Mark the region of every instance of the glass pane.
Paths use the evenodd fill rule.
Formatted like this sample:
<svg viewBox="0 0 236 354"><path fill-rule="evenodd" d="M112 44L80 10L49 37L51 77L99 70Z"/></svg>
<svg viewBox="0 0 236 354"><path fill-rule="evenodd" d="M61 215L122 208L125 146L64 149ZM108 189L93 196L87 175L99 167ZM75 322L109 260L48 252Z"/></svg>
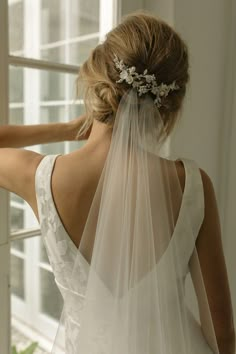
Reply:
<svg viewBox="0 0 236 354"><path fill-rule="evenodd" d="M14 255L11 255L11 292L16 296L22 299L23 301L25 298L25 289L24 285L25 277L25 273L24 260Z"/></svg>
<svg viewBox="0 0 236 354"><path fill-rule="evenodd" d="M21 102L21 104L24 100L24 96L23 77L23 72L22 68L16 67L10 67L9 76L9 81L10 95L9 100L10 98L10 102Z"/></svg>
<svg viewBox="0 0 236 354"><path fill-rule="evenodd" d="M19 230L24 229L24 209L14 207L11 205L10 221L11 229L12 232L15 231Z"/></svg>
<svg viewBox="0 0 236 354"><path fill-rule="evenodd" d="M69 21L71 37L77 37L83 35L99 32L99 13L100 1L89 0L85 1L72 0L68 1L70 4L69 9L70 7L70 21Z"/></svg>
<svg viewBox="0 0 236 354"><path fill-rule="evenodd" d="M66 24L65 23L65 0L42 0L41 5L41 9L39 14L41 23L40 22L41 28L41 44L56 42L65 39Z"/></svg>
<svg viewBox="0 0 236 354"><path fill-rule="evenodd" d="M40 110L41 123L48 123L63 122L65 119L65 106L51 106L47 107L41 107ZM41 146L41 153L44 154L64 154L65 152L65 144L59 143L51 143L49 144L45 144Z"/></svg>
<svg viewBox="0 0 236 354"><path fill-rule="evenodd" d="M41 49L41 59L49 61L58 62L62 62L62 63L66 61L66 47L65 45L61 45L54 48L49 48Z"/></svg>
<svg viewBox="0 0 236 354"><path fill-rule="evenodd" d="M9 42L10 53L13 55L23 56L31 58L43 59L51 61L78 65L87 58L92 48L96 46L101 36L101 30L104 26L103 21L111 23L112 13L106 9L106 14L101 16L100 12L101 4L99 0L70 0L66 1L62 0L40 0L42 1L26 0L16 1L8 0L9 8Z"/></svg>
<svg viewBox="0 0 236 354"><path fill-rule="evenodd" d="M13 241L11 247L11 291L12 289L11 303L12 319L11 317L12 335L12 345L16 345L18 352L24 349L32 342L38 342L37 354L50 353L53 341L55 337L58 326L58 322L62 309L62 297L55 283L54 277L50 270L42 268L41 260L47 258L46 254L42 255L42 241L41 237L34 237L23 241ZM23 259L20 258L19 248L24 245L24 253L22 253ZM49 267L46 263L44 267Z"/></svg>
<svg viewBox="0 0 236 354"><path fill-rule="evenodd" d="M10 48L10 52L21 51L23 51L24 42L23 38L24 34L24 20L23 1L14 2L14 3L10 0L9 1L9 28Z"/></svg>
<svg viewBox="0 0 236 354"><path fill-rule="evenodd" d="M40 76L40 99L43 101L48 101L61 100L65 99L65 85L66 75L60 73L43 71Z"/></svg>
<svg viewBox="0 0 236 354"><path fill-rule="evenodd" d="M55 283L54 276L51 272L48 271L41 268L40 273L41 295L41 307L40 305L41 312L52 318L59 320L62 310L63 304L63 300L61 295Z"/></svg>
<svg viewBox="0 0 236 354"><path fill-rule="evenodd" d="M16 240L11 243L11 247L13 250L17 250L23 253L24 253L25 248L24 245L24 240Z"/></svg>
<svg viewBox="0 0 236 354"><path fill-rule="evenodd" d="M15 125L24 124L24 112L23 108L10 108L9 113L10 113L10 117L9 117L11 124L17 124Z"/></svg>
<svg viewBox="0 0 236 354"><path fill-rule="evenodd" d="M98 44L98 39L96 38L92 38L94 39L91 39L75 43L74 43L69 46L70 50L70 61L75 64L80 66L87 58L92 49Z"/></svg>

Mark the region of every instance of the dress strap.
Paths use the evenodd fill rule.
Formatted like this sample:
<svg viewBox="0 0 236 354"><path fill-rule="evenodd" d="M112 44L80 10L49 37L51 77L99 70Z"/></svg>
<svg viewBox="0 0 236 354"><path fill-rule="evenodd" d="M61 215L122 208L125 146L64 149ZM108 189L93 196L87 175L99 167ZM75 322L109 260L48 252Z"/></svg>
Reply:
<svg viewBox="0 0 236 354"><path fill-rule="evenodd" d="M179 159L183 162L185 169L185 184L186 192L183 198L184 198L183 202L186 207L185 209L192 222L192 229L195 240L196 241L198 234L204 218L205 207L204 206L204 192L201 174L198 166L196 162L192 160L184 158Z"/></svg>
<svg viewBox="0 0 236 354"><path fill-rule="evenodd" d="M42 219L45 215L49 215L49 209L51 208L51 200L52 196L51 187L51 177L54 166L56 159L59 154L55 155L46 155L40 162L36 170L35 179L35 186L38 211L40 223L41 223ZM44 210L46 207L48 210Z"/></svg>

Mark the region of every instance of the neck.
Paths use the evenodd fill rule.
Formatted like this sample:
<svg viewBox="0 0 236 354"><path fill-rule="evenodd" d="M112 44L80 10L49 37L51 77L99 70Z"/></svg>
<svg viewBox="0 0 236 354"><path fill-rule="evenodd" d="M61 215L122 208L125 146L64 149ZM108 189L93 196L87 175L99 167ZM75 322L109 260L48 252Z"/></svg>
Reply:
<svg viewBox="0 0 236 354"><path fill-rule="evenodd" d="M90 135L86 142L84 146L90 147L95 146L106 143L110 143L111 138L112 134L112 128L110 127L106 124L94 119Z"/></svg>

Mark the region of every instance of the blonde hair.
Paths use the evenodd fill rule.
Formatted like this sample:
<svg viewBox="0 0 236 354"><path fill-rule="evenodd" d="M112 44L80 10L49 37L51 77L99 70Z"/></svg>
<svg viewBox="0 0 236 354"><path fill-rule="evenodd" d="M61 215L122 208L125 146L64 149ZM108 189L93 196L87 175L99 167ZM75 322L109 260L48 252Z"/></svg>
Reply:
<svg viewBox="0 0 236 354"><path fill-rule="evenodd" d="M178 33L165 22L160 19L143 12L138 12L126 16L120 24L108 33L104 42L98 45L91 53L89 57L83 64L80 69L77 81L77 91L79 95L81 87L83 90L86 113L86 120L78 132L78 136L85 134L91 127L94 119L107 124L112 128L120 100L122 96L130 87L127 83L115 83L119 78L119 73L116 68L114 62L114 55L121 59L129 66L135 66L137 72L142 73L146 68L150 74L155 74L158 84L162 83L171 84L174 80L181 89L174 91L170 91L168 96L162 100L162 105L159 109L163 119L166 135L170 133L182 109L183 101L186 91L186 85L189 80L189 75L188 71L189 67L187 46Z"/></svg>

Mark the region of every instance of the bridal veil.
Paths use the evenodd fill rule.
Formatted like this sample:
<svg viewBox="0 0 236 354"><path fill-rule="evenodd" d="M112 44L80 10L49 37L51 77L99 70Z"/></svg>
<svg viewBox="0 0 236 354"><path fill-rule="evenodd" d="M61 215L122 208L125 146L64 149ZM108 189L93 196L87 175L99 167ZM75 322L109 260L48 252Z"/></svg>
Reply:
<svg viewBox="0 0 236 354"><path fill-rule="evenodd" d="M193 346L189 322L191 310L187 304L187 296L185 286L185 277L190 269L198 288L198 303L204 311L204 324L202 328L205 340L214 353L219 353L210 310L194 238L191 216L186 213L182 231L187 236L192 252L187 269L183 269L183 259L184 251L181 243L177 242L175 231L182 204L183 193L175 161L164 155L163 144L166 138L164 124L157 106L153 103L153 99L147 95L140 97L134 87L122 96L115 119L110 147L90 210L65 294L63 311L52 353L86 354L191 354ZM81 286L86 286L85 296L81 296Z"/></svg>

